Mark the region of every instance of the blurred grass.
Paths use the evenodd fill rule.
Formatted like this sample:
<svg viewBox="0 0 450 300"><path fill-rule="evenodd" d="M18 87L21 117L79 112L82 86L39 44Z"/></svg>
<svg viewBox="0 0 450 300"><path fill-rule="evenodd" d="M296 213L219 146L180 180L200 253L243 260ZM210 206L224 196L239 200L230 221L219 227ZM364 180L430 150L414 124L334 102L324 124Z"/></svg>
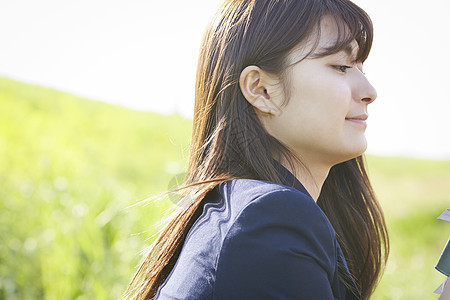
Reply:
<svg viewBox="0 0 450 300"><path fill-rule="evenodd" d="M417 159L398 157L381 157L369 156L367 159L372 183L384 210L390 232L391 244L391 252L386 270L373 299L437 299L437 295L431 293L445 280L444 275L436 271L434 267L449 237L450 231L450 223L435 219L446 209L450 207L450 161Z"/></svg>
<svg viewBox="0 0 450 300"><path fill-rule="evenodd" d="M153 206L125 209L137 201L166 190L168 183L174 174L182 170L192 123L178 116L163 116L151 113L138 112L121 107L83 99L53 90L21 83L0 77L0 299L115 299L121 294L129 281L139 260L138 252L142 250L145 240L154 230L154 224L168 205L163 201L159 207ZM134 234L150 230L140 236Z"/></svg>
<svg viewBox="0 0 450 300"><path fill-rule="evenodd" d="M138 112L119 106L84 99L65 93L0 77L0 299L116 299L124 291L139 261L139 254L156 230L156 225L171 205L167 199L142 207L126 208L137 201L166 190L171 179L184 168L192 122L179 116L164 116L148 112ZM433 269L450 233L450 224L435 219L445 209L450 207L450 161L433 161L404 158L368 156L369 173L385 211L391 235L391 254L385 274L373 299L435 299L432 292L445 278Z"/></svg>

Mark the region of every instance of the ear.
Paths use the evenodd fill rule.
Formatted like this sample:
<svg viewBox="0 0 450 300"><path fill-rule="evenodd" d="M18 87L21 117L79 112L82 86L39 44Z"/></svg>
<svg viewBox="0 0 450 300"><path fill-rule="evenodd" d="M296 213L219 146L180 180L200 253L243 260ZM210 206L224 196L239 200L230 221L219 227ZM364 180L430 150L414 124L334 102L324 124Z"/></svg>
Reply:
<svg viewBox="0 0 450 300"><path fill-rule="evenodd" d="M247 67L240 73L239 84L242 94L249 103L260 112L272 115L279 115L281 111L277 104L276 106L274 97L269 96L274 93L275 88L275 81L272 76L258 67L253 65Z"/></svg>

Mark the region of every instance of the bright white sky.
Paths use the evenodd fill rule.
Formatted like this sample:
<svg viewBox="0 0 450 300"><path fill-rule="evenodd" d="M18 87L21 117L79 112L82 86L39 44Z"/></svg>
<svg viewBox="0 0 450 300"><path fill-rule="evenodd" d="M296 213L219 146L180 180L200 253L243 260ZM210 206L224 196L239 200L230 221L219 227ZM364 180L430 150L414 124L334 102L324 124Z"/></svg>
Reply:
<svg viewBox="0 0 450 300"><path fill-rule="evenodd" d="M90 98L124 105L133 108L168 113L176 111L186 116L192 116L195 73L198 49L204 28L218 5L219 0L177 0L167 1L145 0L79 0L75 1L59 0L0 0L0 75L52 87ZM372 16L375 28L375 39L373 49L365 67L365 72L378 92L378 99L369 108L370 117L367 135L369 142L369 153L387 155L403 155L433 158L450 158L449 114L450 110L450 43L449 34L450 28L449 5L447 0L430 0L426 2L415 0L354 0Z"/></svg>

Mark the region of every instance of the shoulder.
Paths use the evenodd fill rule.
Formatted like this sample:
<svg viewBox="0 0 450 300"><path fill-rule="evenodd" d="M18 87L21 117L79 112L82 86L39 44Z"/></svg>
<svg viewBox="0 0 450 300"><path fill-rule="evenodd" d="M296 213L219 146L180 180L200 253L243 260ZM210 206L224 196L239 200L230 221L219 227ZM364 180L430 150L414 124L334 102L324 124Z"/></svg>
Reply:
<svg viewBox="0 0 450 300"><path fill-rule="evenodd" d="M281 185L262 181L238 180L229 186L224 185L225 191L224 198L228 198L231 204L231 209L236 215L224 238L217 262L216 269L216 276L215 295L217 299L233 298L239 294L244 294L251 298L265 298L270 294L283 295L288 298L306 299L313 295L321 295L319 299L328 299L331 294L330 286L335 274L337 258L335 233L330 223L320 208L310 196L296 189ZM234 290L236 294L230 294L230 290Z"/></svg>
<svg viewBox="0 0 450 300"><path fill-rule="evenodd" d="M321 209L313 199L308 195L294 188L271 182L259 180L245 179L238 179L224 183L220 188L220 194L228 204L228 206L235 216L234 221L241 222L249 221L258 223L262 222L265 223L274 222L289 223L294 226L304 227L317 233L323 233L326 239L335 239L335 234L334 229Z"/></svg>
<svg viewBox="0 0 450 300"><path fill-rule="evenodd" d="M233 255L233 250L237 250L237 256L242 249L250 251L254 249L264 249L268 251L284 251L288 249L295 249L299 252L311 256L324 268L328 268L333 265L336 259L336 234L329 220L314 200L308 195L294 188L266 181L243 179L230 181L230 186L224 186L223 196L230 210L231 219L224 237L222 247L222 252L231 251L227 253Z"/></svg>

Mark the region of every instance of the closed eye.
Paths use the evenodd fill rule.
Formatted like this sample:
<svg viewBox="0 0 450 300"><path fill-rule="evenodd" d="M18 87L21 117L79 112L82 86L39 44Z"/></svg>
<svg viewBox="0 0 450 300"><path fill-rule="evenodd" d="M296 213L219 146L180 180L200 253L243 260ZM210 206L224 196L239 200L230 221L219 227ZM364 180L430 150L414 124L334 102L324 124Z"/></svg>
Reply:
<svg viewBox="0 0 450 300"><path fill-rule="evenodd" d="M352 68L351 66L343 65L334 65L333 68L334 68L340 72L342 73L346 73L348 71L346 70Z"/></svg>

